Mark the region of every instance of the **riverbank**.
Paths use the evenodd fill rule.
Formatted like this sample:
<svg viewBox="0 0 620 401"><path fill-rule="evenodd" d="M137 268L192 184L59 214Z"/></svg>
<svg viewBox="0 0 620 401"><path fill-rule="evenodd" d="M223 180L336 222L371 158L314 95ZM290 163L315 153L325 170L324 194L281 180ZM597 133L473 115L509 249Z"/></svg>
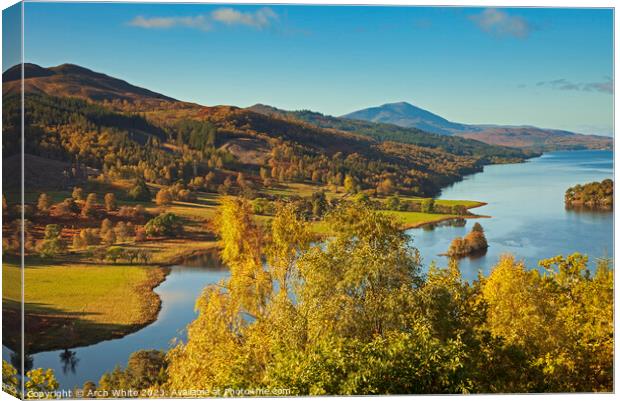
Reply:
<svg viewBox="0 0 620 401"><path fill-rule="evenodd" d="M461 215L453 214L439 214L415 212L396 212L392 211L388 213L401 219L403 230L422 228L434 224L459 219L466 219L489 218L492 216L472 214ZM469 211L473 209L487 205L487 202L469 201L438 200L437 202L443 202L443 204L462 205Z"/></svg>
<svg viewBox="0 0 620 401"><path fill-rule="evenodd" d="M122 337L146 326L155 321L161 306L161 300L153 290L164 281L169 272L168 268L123 265L107 266L96 266L73 264L50 265L36 260L27 260L24 274L26 282L25 289L25 346L28 353L85 346L109 339ZM12 261L5 261L3 265L3 315L5 345L15 349L18 344L11 344L11 338L19 342L21 328L19 319L21 294L19 286L13 284L19 283L21 273L19 264Z"/></svg>

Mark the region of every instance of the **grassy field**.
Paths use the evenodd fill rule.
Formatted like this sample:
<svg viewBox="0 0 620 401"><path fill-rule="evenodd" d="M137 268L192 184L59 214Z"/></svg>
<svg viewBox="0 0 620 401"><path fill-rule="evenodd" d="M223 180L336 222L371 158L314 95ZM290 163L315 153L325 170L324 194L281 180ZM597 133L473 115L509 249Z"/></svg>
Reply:
<svg viewBox="0 0 620 401"><path fill-rule="evenodd" d="M160 298L151 290L165 279L166 269L158 267L144 267L117 265L111 266L99 266L75 264L44 264L28 259L25 268L26 331L37 335L26 336L26 344L29 352L64 348L95 343L106 339L123 336L155 320L160 307ZM7 329L19 329L11 326L11 313L18 313L20 272L18 263L4 262L3 267L3 308L6 308L4 321ZM14 335L5 338L18 338L16 331Z"/></svg>
<svg viewBox="0 0 620 401"><path fill-rule="evenodd" d="M398 220L404 229L416 228L426 224L457 218L463 218L464 216L449 214L435 214L418 212L398 211L382 211L386 214L392 216Z"/></svg>

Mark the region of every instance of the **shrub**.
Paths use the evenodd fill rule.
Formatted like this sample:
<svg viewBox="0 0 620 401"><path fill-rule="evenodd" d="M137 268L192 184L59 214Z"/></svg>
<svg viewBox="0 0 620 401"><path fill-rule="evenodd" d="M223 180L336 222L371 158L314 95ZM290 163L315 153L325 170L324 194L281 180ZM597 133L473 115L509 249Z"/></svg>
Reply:
<svg viewBox="0 0 620 401"><path fill-rule="evenodd" d="M172 213L162 213L148 222L145 227L146 234L149 236L176 236L182 233L183 228L181 218Z"/></svg>
<svg viewBox="0 0 620 401"><path fill-rule="evenodd" d="M128 191L128 197L133 200L138 201L151 201L151 193L146 183L142 180L138 180L134 186Z"/></svg>

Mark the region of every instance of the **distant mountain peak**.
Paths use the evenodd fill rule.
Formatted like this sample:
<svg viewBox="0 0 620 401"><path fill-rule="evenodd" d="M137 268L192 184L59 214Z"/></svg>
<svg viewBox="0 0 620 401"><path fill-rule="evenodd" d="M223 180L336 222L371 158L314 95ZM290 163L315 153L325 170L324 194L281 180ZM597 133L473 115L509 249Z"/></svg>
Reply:
<svg viewBox="0 0 620 401"><path fill-rule="evenodd" d="M367 108L344 115L343 118L398 125L405 128L415 128L437 134L459 136L495 145L543 150L548 149L578 149L582 148L605 149L611 148L612 144L611 138L591 135L583 135L561 130L540 128L529 125L507 126L488 124L469 125L453 122L433 113L406 102L402 101L393 103L387 103L380 106Z"/></svg>
<svg viewBox="0 0 620 401"><path fill-rule="evenodd" d="M454 123L440 116L405 101L391 103L387 103L380 106L368 108L344 115L343 118L393 124L408 128L416 128L427 131L444 135L451 135L466 128L463 124Z"/></svg>

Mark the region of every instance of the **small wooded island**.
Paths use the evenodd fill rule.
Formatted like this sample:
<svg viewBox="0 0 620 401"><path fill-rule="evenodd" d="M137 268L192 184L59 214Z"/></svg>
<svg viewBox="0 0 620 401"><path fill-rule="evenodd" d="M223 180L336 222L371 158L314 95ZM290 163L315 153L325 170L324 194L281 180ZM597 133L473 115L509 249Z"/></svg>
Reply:
<svg viewBox="0 0 620 401"><path fill-rule="evenodd" d="M610 179L606 179L601 182L593 182L582 185L579 184L572 187L568 188L565 194L565 205L568 207L585 207L595 209L600 209L605 210L613 208L613 181Z"/></svg>
<svg viewBox="0 0 620 401"><path fill-rule="evenodd" d="M453 257L461 257L485 250L489 247L482 226L476 222L469 233L463 237L458 237L453 240L446 255Z"/></svg>

